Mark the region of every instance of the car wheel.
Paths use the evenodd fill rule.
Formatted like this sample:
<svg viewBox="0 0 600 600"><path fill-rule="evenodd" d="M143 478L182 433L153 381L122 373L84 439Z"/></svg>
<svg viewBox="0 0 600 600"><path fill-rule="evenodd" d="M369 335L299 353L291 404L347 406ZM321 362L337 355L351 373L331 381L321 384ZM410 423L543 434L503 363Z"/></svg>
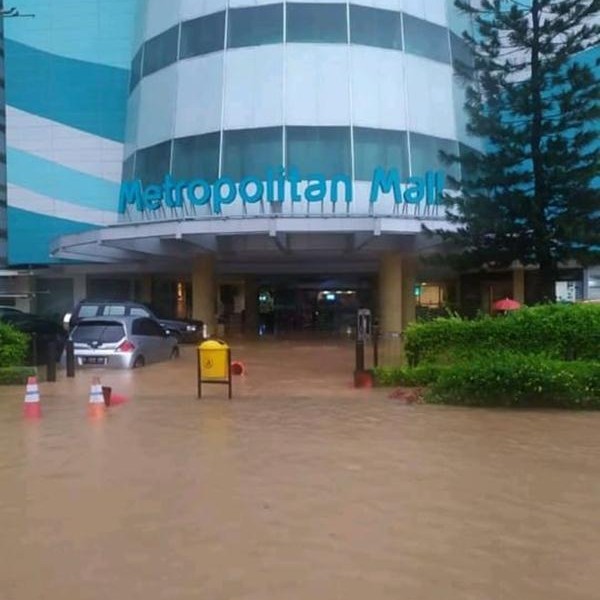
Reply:
<svg viewBox="0 0 600 600"><path fill-rule="evenodd" d="M180 352L179 347L176 346L172 349L170 357L172 361L173 360L178 359L180 356Z"/></svg>
<svg viewBox="0 0 600 600"><path fill-rule="evenodd" d="M144 365L145 367L145 361L144 357L140 355L140 356L137 357L133 365L133 367L134 369L143 367Z"/></svg>

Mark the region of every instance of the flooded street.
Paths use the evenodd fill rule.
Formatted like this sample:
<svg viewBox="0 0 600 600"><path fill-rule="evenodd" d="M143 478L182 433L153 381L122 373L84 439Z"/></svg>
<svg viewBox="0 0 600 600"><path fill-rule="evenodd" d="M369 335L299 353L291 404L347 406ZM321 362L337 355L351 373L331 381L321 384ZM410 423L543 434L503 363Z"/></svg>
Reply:
<svg viewBox="0 0 600 600"><path fill-rule="evenodd" d="M90 423L85 414L92 371L80 372L75 380L41 385L43 418L34 424L21 419L22 389L0 387L0 556L0 597L7 600L206 599L483 600L596 600L600 586L600 413L516 412L404 405L388 398L389 390L355 390L351 388L352 346L266 344L234 347L234 357L245 360L248 376L236 379L233 401L226 401L226 386L208 386L206 400L195 400L194 360L189 348L182 360L133 372L102 372L102 382L130 399L125 405L111 408L105 420Z"/></svg>

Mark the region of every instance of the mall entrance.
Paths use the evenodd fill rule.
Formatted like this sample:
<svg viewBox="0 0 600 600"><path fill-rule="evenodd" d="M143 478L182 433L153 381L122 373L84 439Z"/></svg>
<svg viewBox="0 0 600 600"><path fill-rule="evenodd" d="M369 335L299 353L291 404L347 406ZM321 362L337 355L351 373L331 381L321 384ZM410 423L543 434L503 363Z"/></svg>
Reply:
<svg viewBox="0 0 600 600"><path fill-rule="evenodd" d="M285 277L263 278L258 285L258 310L257 331L260 336L302 334L320 334L330 336L352 336L356 325L356 315L359 308L367 308L374 310L376 302L374 295L375 283L373 277L306 277L292 279Z"/></svg>

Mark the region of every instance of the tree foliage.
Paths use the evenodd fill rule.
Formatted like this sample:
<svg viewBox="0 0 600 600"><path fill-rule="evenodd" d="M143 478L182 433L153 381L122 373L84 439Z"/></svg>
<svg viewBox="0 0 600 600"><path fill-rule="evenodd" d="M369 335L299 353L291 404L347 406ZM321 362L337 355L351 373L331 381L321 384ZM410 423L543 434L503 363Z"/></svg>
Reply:
<svg viewBox="0 0 600 600"><path fill-rule="evenodd" d="M449 258L459 268L504 268L517 261L524 265L537 265L540 270L539 300L554 299L554 282L559 264L572 259L584 264L600 260L600 82L597 64L582 59L600 48L600 0L479 0L477 7L464 0L456 0L455 5L470 16L474 27L462 35L473 53L473 64L457 64L457 72L466 84L466 107L469 133L483 140L483 150L466 149L457 156L445 156L449 161L460 163L462 175L458 193L447 199L447 217L456 230L436 232L460 249Z"/></svg>

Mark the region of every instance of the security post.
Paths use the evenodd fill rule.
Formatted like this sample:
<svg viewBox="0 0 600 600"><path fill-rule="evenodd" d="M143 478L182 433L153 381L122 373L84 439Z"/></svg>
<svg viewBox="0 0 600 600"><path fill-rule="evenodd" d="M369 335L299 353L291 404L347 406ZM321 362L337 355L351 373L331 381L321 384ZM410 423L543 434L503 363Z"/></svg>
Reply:
<svg viewBox="0 0 600 600"><path fill-rule="evenodd" d="M202 383L211 383L224 384L228 385L228 398L232 399L232 380L231 357L231 349L224 341L216 339L208 339L198 346L197 364L198 390L198 398L202 398Z"/></svg>
<svg viewBox="0 0 600 600"><path fill-rule="evenodd" d="M355 368L354 375L355 387L363 387L362 383L365 378L366 373L365 368L365 345L371 337L372 329L372 322L371 311L368 309L359 309L357 315L355 359Z"/></svg>

